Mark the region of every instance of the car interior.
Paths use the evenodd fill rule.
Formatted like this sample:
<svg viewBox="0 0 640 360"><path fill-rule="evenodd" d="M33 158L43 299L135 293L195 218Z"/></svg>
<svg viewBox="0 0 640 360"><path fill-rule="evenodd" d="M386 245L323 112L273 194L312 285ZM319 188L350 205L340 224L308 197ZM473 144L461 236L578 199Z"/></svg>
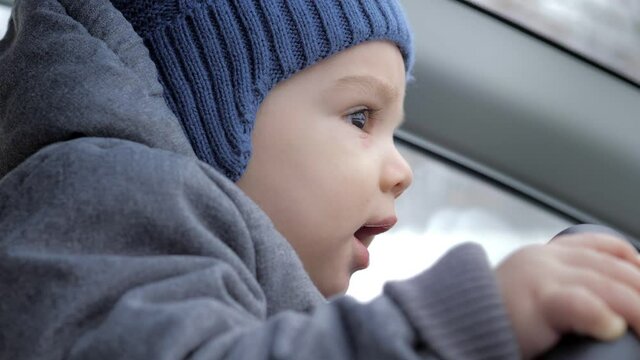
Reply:
<svg viewBox="0 0 640 360"><path fill-rule="evenodd" d="M635 140L640 110L640 85L572 51L468 2L447 0L404 1L416 35L417 57L415 68L415 82L409 86L406 104L407 113L405 125L398 133L398 138L509 188L532 200L577 222L605 224L625 233L637 247L640 236L640 225L637 221L640 197L636 187L640 182L640 144Z"/></svg>
<svg viewBox="0 0 640 360"><path fill-rule="evenodd" d="M640 223L636 220L640 209L640 193L636 190L640 181L640 144L636 140L640 110L640 86L638 81L605 64L561 44L546 36L474 2L457 0L437 0L419 1L405 0L404 4L415 33L417 51L414 75L416 80L408 87L406 103L406 122L397 134L398 140L493 184L552 212L572 223L587 223L604 225L624 234L633 245L640 248ZM640 351L638 338L631 333L615 343L599 343L578 337L567 338L545 358L552 359L570 359L635 358Z"/></svg>

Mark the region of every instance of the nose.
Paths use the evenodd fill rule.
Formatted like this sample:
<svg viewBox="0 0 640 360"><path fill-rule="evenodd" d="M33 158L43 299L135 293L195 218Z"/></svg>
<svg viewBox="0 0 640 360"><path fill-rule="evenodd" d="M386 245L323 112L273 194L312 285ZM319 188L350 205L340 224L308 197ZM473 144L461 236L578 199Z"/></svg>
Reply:
<svg viewBox="0 0 640 360"><path fill-rule="evenodd" d="M395 198L399 197L410 185L413 179L413 173L408 163L393 144L386 158L383 166L380 186L382 191L385 193L392 193Z"/></svg>

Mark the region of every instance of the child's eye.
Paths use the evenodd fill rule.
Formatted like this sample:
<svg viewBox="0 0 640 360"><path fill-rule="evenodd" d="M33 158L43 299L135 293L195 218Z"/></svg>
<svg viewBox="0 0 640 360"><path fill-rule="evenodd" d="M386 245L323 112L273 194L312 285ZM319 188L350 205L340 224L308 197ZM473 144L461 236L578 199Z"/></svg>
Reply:
<svg viewBox="0 0 640 360"><path fill-rule="evenodd" d="M366 124L369 119L369 110L367 109L362 109L357 111L356 111L348 115L347 116L348 120L355 126L361 129L363 129L366 125Z"/></svg>

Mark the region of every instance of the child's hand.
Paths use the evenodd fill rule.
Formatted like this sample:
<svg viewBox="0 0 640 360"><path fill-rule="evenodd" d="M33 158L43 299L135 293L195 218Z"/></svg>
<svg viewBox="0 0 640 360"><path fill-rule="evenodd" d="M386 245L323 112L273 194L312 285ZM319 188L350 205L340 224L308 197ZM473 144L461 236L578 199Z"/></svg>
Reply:
<svg viewBox="0 0 640 360"><path fill-rule="evenodd" d="M600 340L611 340L625 333L627 324L640 334L640 258L635 249L627 242L610 235L596 234L577 234L561 236L546 245L536 245L523 248L506 259L497 269L497 279L524 358L536 356L552 347L563 333L571 332L591 336Z"/></svg>

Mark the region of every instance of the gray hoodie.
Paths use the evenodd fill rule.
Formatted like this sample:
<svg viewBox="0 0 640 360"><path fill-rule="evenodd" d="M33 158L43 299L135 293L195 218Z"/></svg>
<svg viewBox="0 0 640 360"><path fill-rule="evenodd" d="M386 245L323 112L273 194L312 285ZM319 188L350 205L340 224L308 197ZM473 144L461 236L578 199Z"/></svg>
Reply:
<svg viewBox="0 0 640 360"><path fill-rule="evenodd" d="M140 38L107 0L17 0L8 32L0 45L0 359L388 359L513 359L519 354L493 275L482 249L470 244L458 247L428 271L412 279L388 284L380 297L365 305L343 295L327 302L315 288L288 242L276 231L267 216L232 183L203 162L197 160L176 119L164 102L156 71Z"/></svg>

